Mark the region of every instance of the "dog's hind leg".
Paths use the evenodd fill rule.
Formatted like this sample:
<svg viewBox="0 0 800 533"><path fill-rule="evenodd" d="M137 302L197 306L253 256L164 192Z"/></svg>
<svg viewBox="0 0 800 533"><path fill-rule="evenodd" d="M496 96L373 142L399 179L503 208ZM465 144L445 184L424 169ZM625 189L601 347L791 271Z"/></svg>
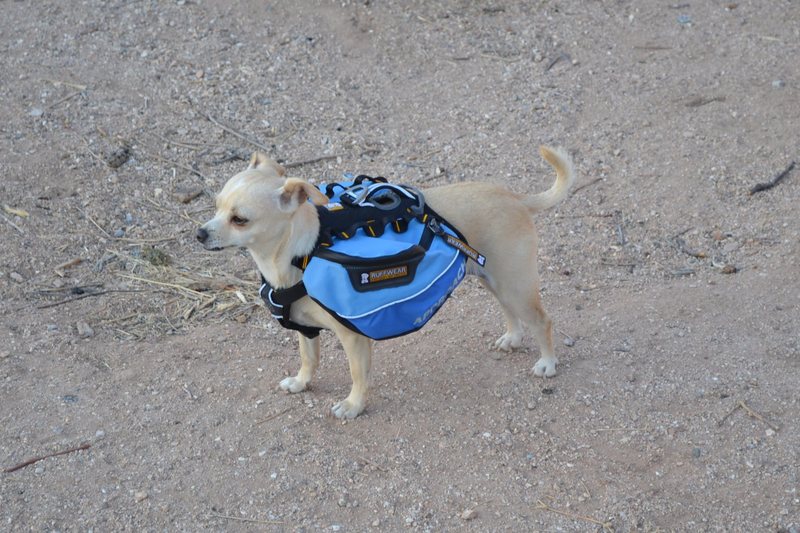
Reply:
<svg viewBox="0 0 800 533"><path fill-rule="evenodd" d="M521 324L525 324L530 327L539 347L541 356L534 366L533 371L536 376L553 377L556 373L556 367L558 360L554 353L552 335L552 321L543 309L537 287L533 287L532 293L526 294L521 294L529 291L517 289L517 293L510 302L501 302L509 325L514 319L518 325L514 330L510 325L507 332L496 343L499 349L504 349L504 343L511 347L515 347L512 342L516 341L518 347L521 337Z"/></svg>
<svg viewBox="0 0 800 533"><path fill-rule="evenodd" d="M283 379L279 385L281 389L293 393L301 392L306 389L313 376L319 364L320 346L319 336L312 339L298 333L299 341L299 348L301 359L301 367L296 376Z"/></svg>
<svg viewBox="0 0 800 533"><path fill-rule="evenodd" d="M556 373L556 367L558 360L554 352L552 334L552 321L544 310L541 303L541 299L538 292L530 299L530 305L524 312L524 320L531 328L539 346L541 355L539 359L533 367L533 371L536 376L545 377L553 377Z"/></svg>
<svg viewBox="0 0 800 533"><path fill-rule="evenodd" d="M351 419L359 415L364 409L367 395L372 353L372 341L366 337L347 330L337 332L348 359L352 382L351 392L347 398L335 404L332 409L333 414L338 418Z"/></svg>
<svg viewBox="0 0 800 533"><path fill-rule="evenodd" d="M480 282L491 292L497 297L500 302L505 317L506 325L506 332L499 338L495 341L495 348L499 350L508 352L521 347L524 332L522 323L512 309L509 309L498 296L496 290L488 280L484 278L480 278Z"/></svg>
<svg viewBox="0 0 800 533"><path fill-rule="evenodd" d="M523 323L531 328L540 349L541 357L535 364L533 370L536 376L553 377L556 373L556 365L558 361L554 353L552 337L552 321L543 309L539 292L538 274L532 275L512 270L497 273L483 280L486 287L490 289L500 302L506 319L507 331L494 343L499 350L509 350L521 346ZM504 282L495 282L499 278Z"/></svg>

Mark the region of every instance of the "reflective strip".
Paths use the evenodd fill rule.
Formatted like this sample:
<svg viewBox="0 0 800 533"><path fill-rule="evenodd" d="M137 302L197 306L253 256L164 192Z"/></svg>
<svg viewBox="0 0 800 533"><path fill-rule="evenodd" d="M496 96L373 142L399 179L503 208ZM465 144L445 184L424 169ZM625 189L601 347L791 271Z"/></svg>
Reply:
<svg viewBox="0 0 800 533"><path fill-rule="evenodd" d="M337 312L336 315L342 318L350 320L364 317L377 312L385 308L414 298L426 291L443 276L448 273L453 264L460 258L460 254L456 253L446 268L426 286L416 293L404 298L393 301L361 314L357 315L343 315Z"/></svg>

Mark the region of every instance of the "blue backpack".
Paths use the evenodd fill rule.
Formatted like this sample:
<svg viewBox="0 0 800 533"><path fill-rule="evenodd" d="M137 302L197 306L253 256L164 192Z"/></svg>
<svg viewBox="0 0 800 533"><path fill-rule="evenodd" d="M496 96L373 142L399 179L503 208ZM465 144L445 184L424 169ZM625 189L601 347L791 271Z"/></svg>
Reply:
<svg viewBox="0 0 800 533"><path fill-rule="evenodd" d="M316 336L320 330L295 323L289 319L290 304L306 294L344 325L356 332L376 340L401 336L420 329L438 310L465 276L468 256L483 266L485 259L467 244L462 235L425 204L422 193L411 187L387 183L385 179L359 176L352 181L318 186L331 199L327 206L317 207L321 225L320 234L314 250L307 256L295 259L292 263L304 271L302 281L289 289L275 290L264 281L260 293L274 315L284 327L297 330L309 337Z"/></svg>

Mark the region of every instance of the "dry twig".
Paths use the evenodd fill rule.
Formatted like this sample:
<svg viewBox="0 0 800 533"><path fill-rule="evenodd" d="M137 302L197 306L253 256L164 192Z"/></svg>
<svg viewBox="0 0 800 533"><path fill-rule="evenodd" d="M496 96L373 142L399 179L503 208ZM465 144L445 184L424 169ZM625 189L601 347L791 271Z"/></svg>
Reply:
<svg viewBox="0 0 800 533"><path fill-rule="evenodd" d="M18 226L4 215L0 214L0 217L7 223L20 233L25 235L25 232Z"/></svg>
<svg viewBox="0 0 800 533"><path fill-rule="evenodd" d="M535 508L539 510L543 510L555 513L572 519L586 521L601 526L605 532L611 533L615 532L610 522L604 522L593 517L581 515L557 509L550 506L539 500Z"/></svg>
<svg viewBox="0 0 800 533"><path fill-rule="evenodd" d="M573 195L574 195L579 191L592 185L602 180L603 179L602 177L598 177L594 179L573 189L572 194Z"/></svg>
<svg viewBox="0 0 800 533"><path fill-rule="evenodd" d="M301 166L308 165L324 161L336 159L342 156L338 155L331 155L327 156L322 156L314 158L307 160L295 162L290 163L282 164L283 167L287 169L300 167Z"/></svg>
<svg viewBox="0 0 800 533"><path fill-rule="evenodd" d="M197 110L199 114L225 131L248 143L261 149L267 152L271 151L268 147L258 142L251 139L245 135L237 131L232 128L221 123L212 116L201 111Z"/></svg>
<svg viewBox="0 0 800 533"><path fill-rule="evenodd" d="M793 160L786 169L768 182L758 184L754 186L749 190L749 194L751 195L758 192L770 189L774 187L789 174L796 164Z"/></svg>
<svg viewBox="0 0 800 533"><path fill-rule="evenodd" d="M32 458L16 465L3 470L4 473L10 473L45 459L87 449L91 447L91 444L87 443L82 443L81 445L69 449Z"/></svg>
<svg viewBox="0 0 800 533"><path fill-rule="evenodd" d="M279 412L269 416L254 423L253 425L259 425L279 417L291 411L296 407L292 406Z"/></svg>
<svg viewBox="0 0 800 533"><path fill-rule="evenodd" d="M251 523L270 525L281 525L285 523L283 521L265 520L254 519L238 517L213 513L209 513L209 517L219 518L229 520Z"/></svg>
<svg viewBox="0 0 800 533"><path fill-rule="evenodd" d="M110 289L101 291L86 293L59 301L36 306L37 309L43 309L55 307L75 301L90 297L99 296L111 293L129 292L146 292L138 289Z"/></svg>

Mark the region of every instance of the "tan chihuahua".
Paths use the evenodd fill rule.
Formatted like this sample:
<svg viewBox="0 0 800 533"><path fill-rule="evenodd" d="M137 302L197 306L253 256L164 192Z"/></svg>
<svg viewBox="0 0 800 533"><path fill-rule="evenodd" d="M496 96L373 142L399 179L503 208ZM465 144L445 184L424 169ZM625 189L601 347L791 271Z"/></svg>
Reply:
<svg viewBox="0 0 800 533"><path fill-rule="evenodd" d="M574 180L573 163L565 151L542 146L539 153L556 171L556 181L548 191L526 197L488 183L461 183L424 190L426 202L465 236L470 245L487 257L486 266L482 267L468 260L468 274L476 275L500 302L506 318L506 332L494 343L498 350L509 351L521 346L524 325L531 327L542 355L533 368L534 375L550 377L556 374L557 359L553 351L552 324L541 304L537 260L537 235L531 215L554 206L565 198ZM264 155L256 152L246 170L231 178L216 198L216 215L197 230L197 237L207 250L219 250L230 247L244 247L249 250L264 278L276 289L289 288L302 279L302 271L291 264L292 259L309 254L315 246L320 229L316 206L326 205L329 199L310 183L298 178L286 177L284 168ZM306 296L291 306L291 320L299 324L332 330L340 340L347 355L353 384L349 396L332 407L335 417L346 419L357 417L365 407L372 354L372 340L350 330ZM279 388L294 393L305 390L318 366L320 348L319 337L311 339L299 334L301 365L297 375L283 379Z"/></svg>

